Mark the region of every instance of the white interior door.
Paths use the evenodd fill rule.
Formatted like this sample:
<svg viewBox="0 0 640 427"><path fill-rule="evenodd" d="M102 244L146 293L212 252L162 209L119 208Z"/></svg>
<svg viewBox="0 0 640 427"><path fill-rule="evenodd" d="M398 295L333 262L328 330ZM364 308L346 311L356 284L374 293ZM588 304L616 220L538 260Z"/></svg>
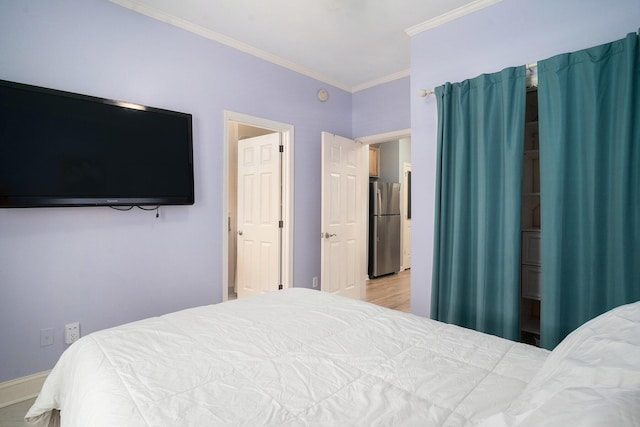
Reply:
<svg viewBox="0 0 640 427"><path fill-rule="evenodd" d="M367 147L350 139L323 132L322 136L321 233L321 290L359 299L364 299L365 287L366 260L365 253L366 248L367 184L367 170L364 164Z"/></svg>
<svg viewBox="0 0 640 427"><path fill-rule="evenodd" d="M277 290L281 284L280 233L281 205L280 182L281 167L280 152L280 132L238 141L238 155L237 246L237 286L238 298L260 293Z"/></svg>

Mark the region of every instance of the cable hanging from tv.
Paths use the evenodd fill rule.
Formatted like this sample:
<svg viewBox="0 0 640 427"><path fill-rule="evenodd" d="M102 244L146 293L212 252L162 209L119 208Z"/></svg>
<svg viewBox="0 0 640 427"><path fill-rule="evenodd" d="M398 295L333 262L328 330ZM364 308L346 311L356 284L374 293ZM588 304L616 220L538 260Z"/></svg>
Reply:
<svg viewBox="0 0 640 427"><path fill-rule="evenodd" d="M156 205L155 207L147 208L140 206L136 206L140 209L146 211L151 211L155 210L156 212L156 218L159 218L159 213L160 205Z"/></svg>
<svg viewBox="0 0 640 427"><path fill-rule="evenodd" d="M159 213L160 205L156 205L155 207L145 207L138 205L133 205L129 206L108 206L111 208L115 210L124 211L129 211L136 207L141 210L146 211L156 211L156 218L159 218Z"/></svg>

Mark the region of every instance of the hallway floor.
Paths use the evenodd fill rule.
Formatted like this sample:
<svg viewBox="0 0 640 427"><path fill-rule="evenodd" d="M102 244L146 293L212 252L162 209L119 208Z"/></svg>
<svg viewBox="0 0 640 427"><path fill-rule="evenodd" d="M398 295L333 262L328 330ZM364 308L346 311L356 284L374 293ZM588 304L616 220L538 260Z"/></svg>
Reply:
<svg viewBox="0 0 640 427"><path fill-rule="evenodd" d="M409 313L411 312L410 291L410 286L411 270L407 269L395 274L380 277L375 279L367 280L366 285L366 301L375 304L400 311Z"/></svg>

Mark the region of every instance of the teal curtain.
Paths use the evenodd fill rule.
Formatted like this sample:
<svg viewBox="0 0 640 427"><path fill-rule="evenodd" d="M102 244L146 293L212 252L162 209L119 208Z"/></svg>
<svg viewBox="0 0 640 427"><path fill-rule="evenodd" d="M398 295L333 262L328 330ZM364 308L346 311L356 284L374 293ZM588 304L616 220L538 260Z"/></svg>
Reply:
<svg viewBox="0 0 640 427"><path fill-rule="evenodd" d="M517 67L454 84L446 84L435 89L438 106L438 144L432 297L432 318L511 339L519 340L520 262L520 236L523 146L526 86L525 67Z"/></svg>
<svg viewBox="0 0 640 427"><path fill-rule="evenodd" d="M541 345L551 350L570 332L588 320L616 306L640 300L640 54L637 34L629 34L625 39L573 53L559 55L538 63L541 188L542 272Z"/></svg>

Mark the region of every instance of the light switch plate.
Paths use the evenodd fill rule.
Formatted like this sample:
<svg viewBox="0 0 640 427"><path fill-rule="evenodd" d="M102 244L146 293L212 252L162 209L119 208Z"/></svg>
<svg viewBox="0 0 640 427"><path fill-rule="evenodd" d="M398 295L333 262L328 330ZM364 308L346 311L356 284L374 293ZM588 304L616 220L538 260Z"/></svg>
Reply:
<svg viewBox="0 0 640 427"><path fill-rule="evenodd" d="M45 329L41 329L40 332L40 345L41 347L48 346L53 344L54 336L54 332L53 328L49 328Z"/></svg>

